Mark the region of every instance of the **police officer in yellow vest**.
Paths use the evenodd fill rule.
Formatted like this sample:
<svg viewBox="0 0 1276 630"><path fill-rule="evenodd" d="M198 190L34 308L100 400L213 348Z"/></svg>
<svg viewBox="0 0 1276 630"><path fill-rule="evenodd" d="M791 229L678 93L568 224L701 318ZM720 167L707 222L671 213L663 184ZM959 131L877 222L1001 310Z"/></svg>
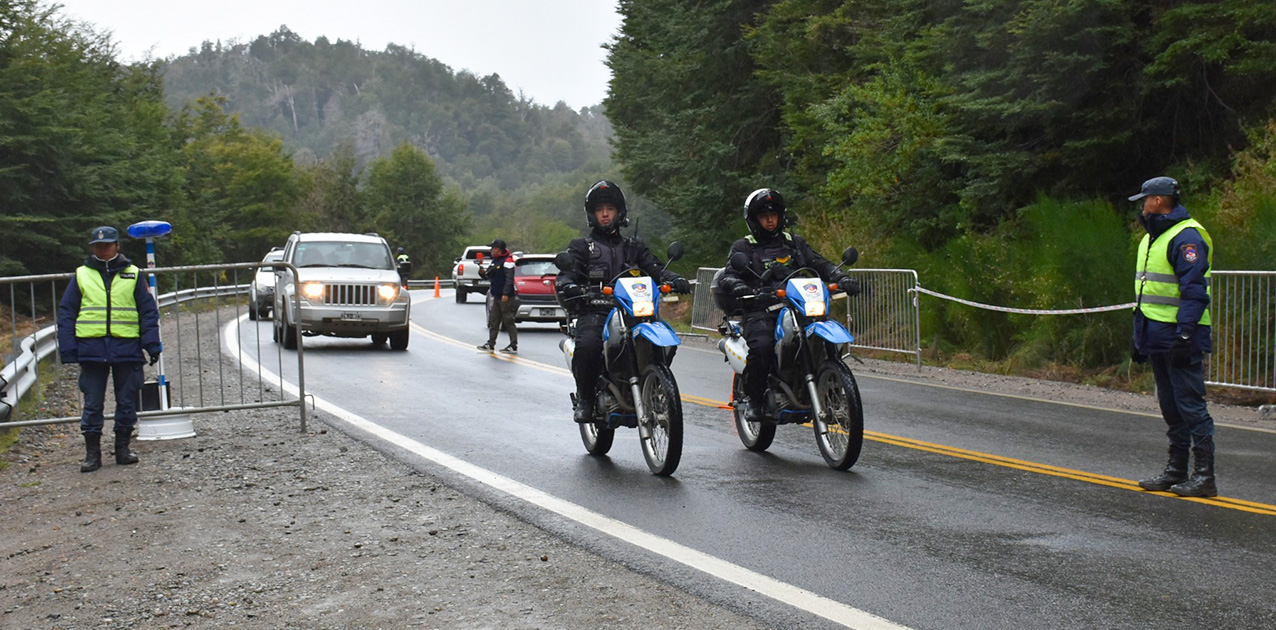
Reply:
<svg viewBox="0 0 1276 630"><path fill-rule="evenodd" d="M63 363L80 363L79 386L85 398L80 428L85 439L86 455L80 472L91 472L101 467L100 439L104 423L103 412L108 375L112 374L116 404L114 417L115 459L118 465L134 464L139 460L129 449L130 438L137 421L137 398L144 381L143 366L148 356L152 365L158 361L162 348L159 333L159 312L138 268L120 253L119 233L114 227L102 226L93 230L90 239L92 253L77 270L60 303L58 317L59 352Z"/></svg>
<svg viewBox="0 0 1276 630"><path fill-rule="evenodd" d="M1158 177L1145 181L1140 192L1128 199L1142 202L1141 223L1147 231L1139 247L1135 280L1134 360L1151 360L1160 408L1168 426L1169 460L1161 475L1138 482L1142 489L1171 492L1181 496L1208 497L1217 496L1214 457L1214 424L1205 402L1204 355L1211 351L1210 280L1213 246L1207 230L1179 203L1181 192L1177 181L1168 177ZM1189 478L1189 454L1195 461Z"/></svg>

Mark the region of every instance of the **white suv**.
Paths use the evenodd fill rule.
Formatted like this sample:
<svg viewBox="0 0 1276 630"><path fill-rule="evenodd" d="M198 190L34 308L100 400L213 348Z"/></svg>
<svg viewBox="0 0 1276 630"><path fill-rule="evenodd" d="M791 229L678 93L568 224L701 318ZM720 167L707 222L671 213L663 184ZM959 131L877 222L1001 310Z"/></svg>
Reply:
<svg viewBox="0 0 1276 630"><path fill-rule="evenodd" d="M466 303L468 293L487 294L489 287L489 282L480 276L480 268L490 265L490 260L486 261L482 260L489 255L491 247L487 246L467 246L460 257L455 258L452 273L453 285L455 289L455 299L457 303Z"/></svg>
<svg viewBox="0 0 1276 630"><path fill-rule="evenodd" d="M402 287L390 248L384 239L374 234L324 233L296 233L290 236L284 248L283 261L298 267L296 284L287 269L277 269L279 290L275 294L274 338L288 349L296 348L298 334L357 338L370 336L373 343L379 345L389 341L391 349L406 350L409 340L410 296ZM300 309L296 307L294 296L299 287L301 292Z"/></svg>

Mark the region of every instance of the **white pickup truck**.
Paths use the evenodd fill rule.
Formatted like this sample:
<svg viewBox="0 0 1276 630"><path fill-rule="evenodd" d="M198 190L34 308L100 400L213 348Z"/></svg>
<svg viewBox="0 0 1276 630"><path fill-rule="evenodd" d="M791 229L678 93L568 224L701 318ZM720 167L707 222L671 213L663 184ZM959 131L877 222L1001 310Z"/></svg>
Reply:
<svg viewBox="0 0 1276 630"><path fill-rule="evenodd" d="M455 264L452 271L452 281L456 290L455 297L457 303L466 303L468 293L486 294L490 286L488 280L480 277L480 267L486 267L490 262L490 247L483 245L467 246L462 255L454 260Z"/></svg>

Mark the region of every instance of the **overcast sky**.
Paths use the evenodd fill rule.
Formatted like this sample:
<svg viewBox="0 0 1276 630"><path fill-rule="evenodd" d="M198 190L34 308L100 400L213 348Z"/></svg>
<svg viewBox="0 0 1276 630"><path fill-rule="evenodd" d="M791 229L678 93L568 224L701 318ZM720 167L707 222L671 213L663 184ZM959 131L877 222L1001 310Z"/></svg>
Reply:
<svg viewBox="0 0 1276 630"><path fill-rule="evenodd" d="M450 66L454 71L467 70L480 76L498 73L509 88L549 107L561 100L576 109L602 102L611 73L604 63L606 51L601 48L618 30L621 22L613 0L218 0L214 2L186 2L179 0L57 0L67 17L95 25L95 31L110 31L122 61L141 60L149 50L152 57L161 58L184 54L204 41L249 41L259 35L267 35L283 24L308 42L322 36L360 42L364 49L383 50L389 42L402 45Z"/></svg>

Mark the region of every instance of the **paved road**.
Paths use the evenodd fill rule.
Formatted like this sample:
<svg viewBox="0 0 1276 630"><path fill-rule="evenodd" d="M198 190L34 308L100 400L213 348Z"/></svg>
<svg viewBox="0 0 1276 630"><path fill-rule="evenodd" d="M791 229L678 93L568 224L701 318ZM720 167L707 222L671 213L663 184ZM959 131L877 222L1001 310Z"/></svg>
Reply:
<svg viewBox="0 0 1276 630"><path fill-rule="evenodd" d="M413 308L414 330L408 352L372 349L365 340L305 339L308 391L393 432L540 492L678 546L627 545L476 483L473 491L586 546L782 627L835 627L829 616L866 628L877 622L826 614L839 606L912 628L1276 628L1276 434L1220 427L1220 501L1186 500L1134 490L1133 480L1152 471L1163 448L1159 418L1052 403L883 378L860 376L869 437L858 465L845 474L826 468L808 427L784 426L767 454L747 453L734 433L729 411L717 407L729 397L730 371L710 344L687 342L674 361L687 423L683 462L672 479L651 476L642 458L636 431L620 429L609 458L585 455L569 406L570 376L556 345L561 336L553 326L520 328L520 356L513 358L474 350L485 338L482 303L460 304L419 290ZM681 561L702 554L728 567L716 573L689 567ZM268 321L260 326L267 367L277 366ZM786 584L813 598L784 599ZM760 586L739 575L771 578ZM256 347L248 326L244 346Z"/></svg>

